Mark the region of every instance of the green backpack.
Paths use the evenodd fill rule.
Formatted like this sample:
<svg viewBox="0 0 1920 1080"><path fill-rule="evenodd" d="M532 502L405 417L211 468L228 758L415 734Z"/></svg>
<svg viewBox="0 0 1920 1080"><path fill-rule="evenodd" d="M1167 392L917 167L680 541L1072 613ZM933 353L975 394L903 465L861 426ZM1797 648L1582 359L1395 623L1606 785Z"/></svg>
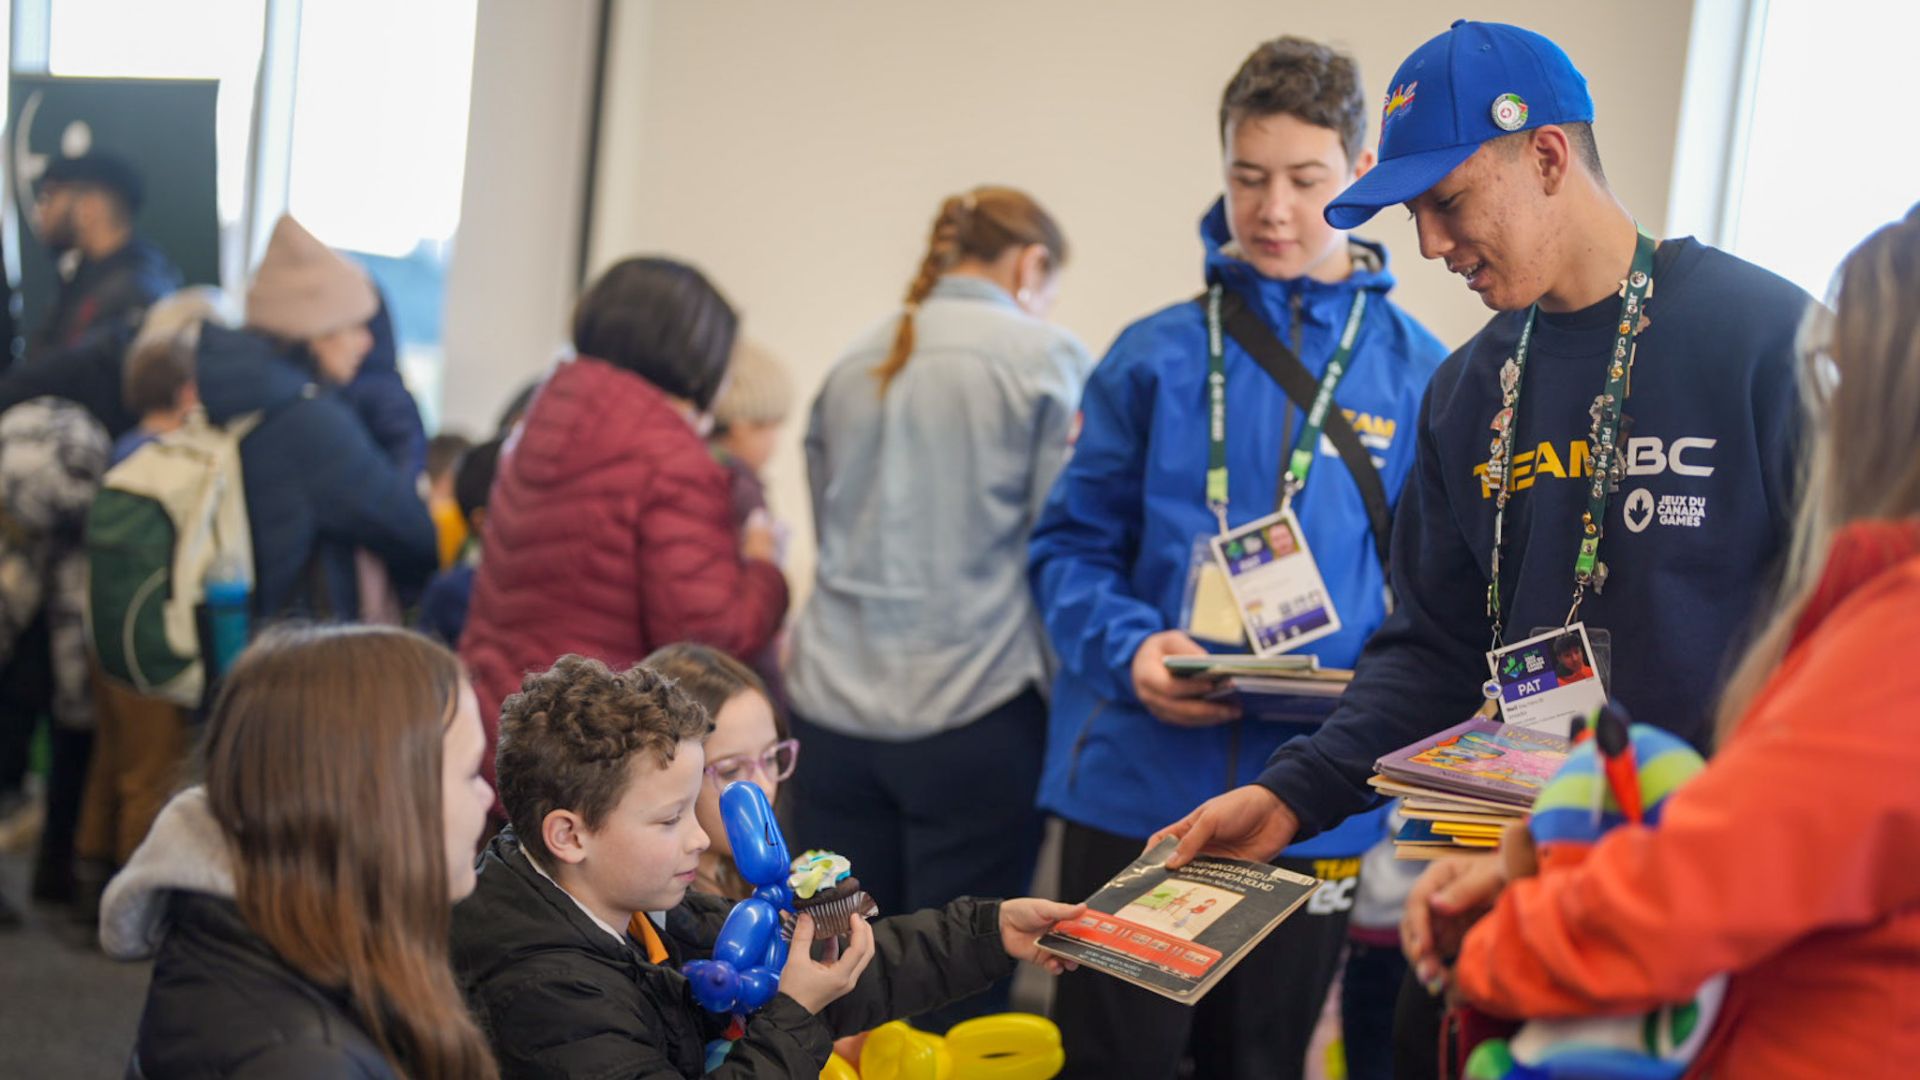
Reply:
<svg viewBox="0 0 1920 1080"><path fill-rule="evenodd" d="M89 568L88 637L104 674L142 694L193 708L201 703L208 682L200 617L209 577L217 569L252 577L252 552L238 446L261 418L255 413L218 428L197 414L187 425L143 446L107 472L87 518L86 545Z"/></svg>

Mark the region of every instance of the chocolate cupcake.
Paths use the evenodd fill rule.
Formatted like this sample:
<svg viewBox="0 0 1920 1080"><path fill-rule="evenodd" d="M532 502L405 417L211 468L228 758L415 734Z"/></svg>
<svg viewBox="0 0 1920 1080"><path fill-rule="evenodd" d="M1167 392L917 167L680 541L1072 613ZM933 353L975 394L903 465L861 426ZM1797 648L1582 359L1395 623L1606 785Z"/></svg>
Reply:
<svg viewBox="0 0 1920 1080"><path fill-rule="evenodd" d="M877 914L877 906L861 888L858 879L851 875L849 860L832 852L810 851L794 860L789 878L795 912L812 915L814 921L816 938L836 937L851 933L851 916L858 914L870 918Z"/></svg>

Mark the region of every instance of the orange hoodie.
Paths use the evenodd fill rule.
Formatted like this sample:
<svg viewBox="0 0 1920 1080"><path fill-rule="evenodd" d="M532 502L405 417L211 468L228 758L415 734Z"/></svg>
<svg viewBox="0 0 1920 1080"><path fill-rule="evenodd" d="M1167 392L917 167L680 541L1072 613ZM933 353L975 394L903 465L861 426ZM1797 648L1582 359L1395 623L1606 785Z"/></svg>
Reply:
<svg viewBox="0 0 1920 1080"><path fill-rule="evenodd" d="M1835 542L1824 579L1780 668L1710 766L1671 797L1658 828L1621 827L1603 839L1577 869L1513 882L1465 941L1455 974L1466 1000L1486 1012L1512 1018L1634 1013L1688 998L1709 976L1731 973L1726 1008L1691 1075L1741 1078L1920 1076L1920 654L1920 526L1881 523L1850 527Z"/></svg>

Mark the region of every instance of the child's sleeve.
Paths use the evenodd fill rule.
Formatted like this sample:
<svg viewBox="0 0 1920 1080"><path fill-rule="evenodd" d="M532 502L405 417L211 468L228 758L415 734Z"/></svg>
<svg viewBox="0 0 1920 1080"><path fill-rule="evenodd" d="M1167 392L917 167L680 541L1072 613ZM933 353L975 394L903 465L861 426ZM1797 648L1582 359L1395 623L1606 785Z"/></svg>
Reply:
<svg viewBox="0 0 1920 1080"><path fill-rule="evenodd" d="M914 1015L982 991L1014 970L1015 962L1006 952L999 931L999 901L962 898L940 907L874 921L875 957L852 990L820 1013L835 1038L868 1030L890 1020Z"/></svg>
<svg viewBox="0 0 1920 1080"><path fill-rule="evenodd" d="M1920 875L1912 872L1920 837L1920 747L1911 736L1912 702L1920 698L1920 669L1894 658L1894 650L1920 633L1920 616L1910 598L1892 595L1821 632L1782 667L1773 690L1703 771L1669 799L1658 827L1624 827L1606 835L1578 867L1510 884L1493 911L1467 935L1456 971L1460 988L1473 1005L1503 1017L1544 1017L1637 1011L1688 998L1715 973L1742 971L1820 932L1865 929L1920 902Z"/></svg>

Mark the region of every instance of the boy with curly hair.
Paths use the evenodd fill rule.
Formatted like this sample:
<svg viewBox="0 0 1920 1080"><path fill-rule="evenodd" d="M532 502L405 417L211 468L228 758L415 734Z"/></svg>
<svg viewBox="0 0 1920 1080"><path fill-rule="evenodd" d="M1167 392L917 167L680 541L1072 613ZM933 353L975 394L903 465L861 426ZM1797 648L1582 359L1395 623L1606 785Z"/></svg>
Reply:
<svg viewBox="0 0 1920 1080"><path fill-rule="evenodd" d="M708 841L693 812L706 777L703 741L712 727L706 712L670 681L641 666L617 673L598 661L571 654L524 681L522 691L504 702L497 765L499 793L511 823L481 855L477 891L454 912L454 963L493 1045L503 1077L698 1077L705 1072L705 1045L722 1036L729 1021L699 1008L679 967L709 956L731 902L687 891ZM939 909L867 922L855 915L847 948L836 958L817 962L804 947L791 950L774 998L750 1018L713 1077L813 1076L826 1065L833 1040L973 994L1009 972L1018 958L1059 969L1059 962L1034 951L1038 935L1085 909L1034 899L1000 901L961 899ZM810 918L802 914L793 930L797 940L811 939Z"/></svg>

